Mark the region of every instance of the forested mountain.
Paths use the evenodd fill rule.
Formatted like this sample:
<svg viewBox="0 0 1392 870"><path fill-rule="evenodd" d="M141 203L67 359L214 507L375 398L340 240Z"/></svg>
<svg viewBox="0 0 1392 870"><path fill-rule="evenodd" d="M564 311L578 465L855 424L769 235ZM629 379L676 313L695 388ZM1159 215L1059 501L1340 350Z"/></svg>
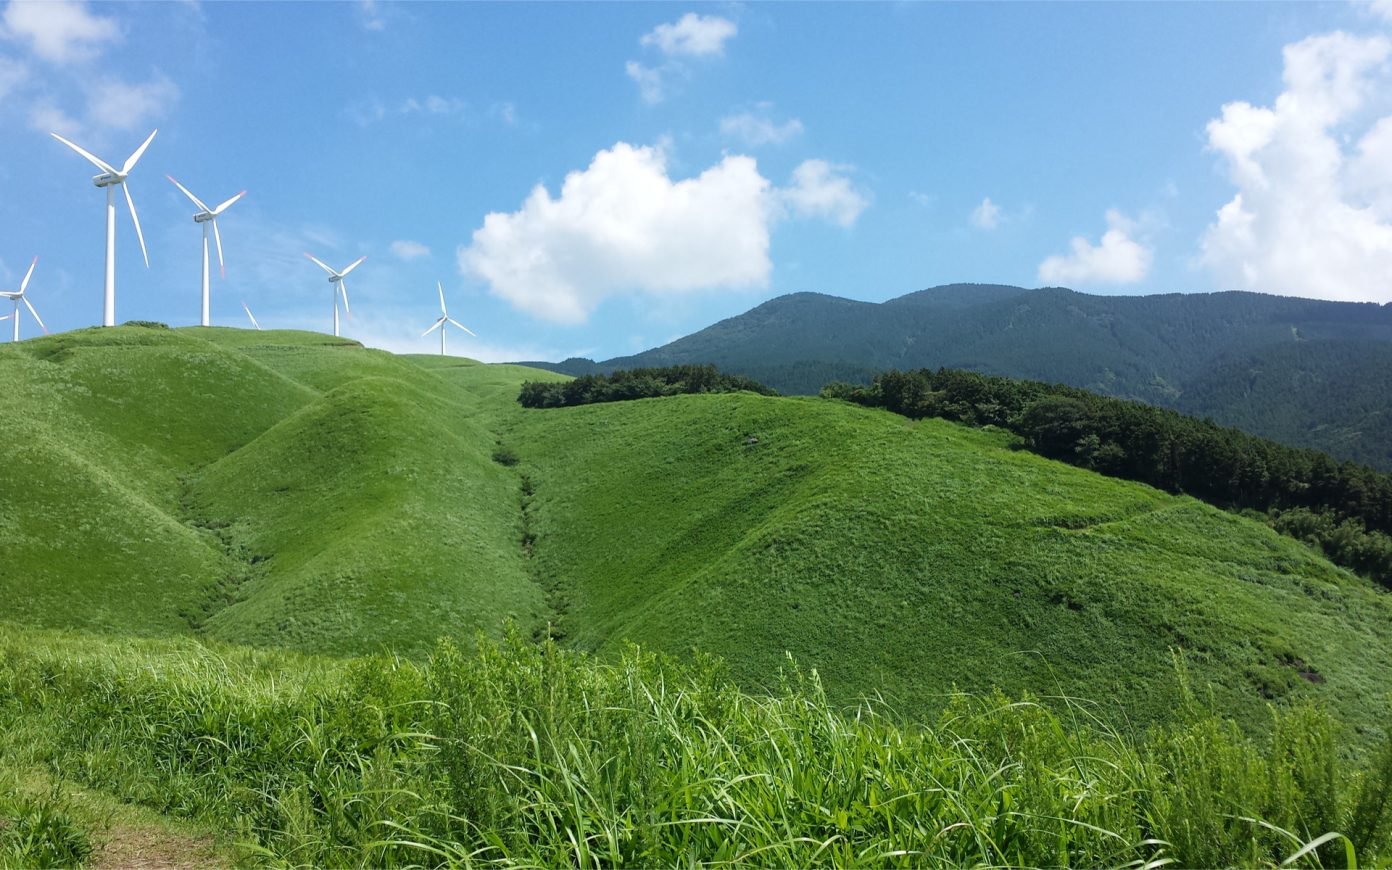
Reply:
<svg viewBox="0 0 1392 870"><path fill-rule="evenodd" d="M812 293L787 294L659 348L598 363L574 358L559 364L528 363L575 375L627 368L706 363L756 379L784 393L813 393L831 379L864 384L877 370L949 367L1065 384L1173 408L1276 439L1392 470L1392 430L1388 397L1392 395L1392 306L1309 300L1241 292L1139 296L1095 296L1061 288L1026 289L999 285L955 284L928 289L877 304Z"/></svg>

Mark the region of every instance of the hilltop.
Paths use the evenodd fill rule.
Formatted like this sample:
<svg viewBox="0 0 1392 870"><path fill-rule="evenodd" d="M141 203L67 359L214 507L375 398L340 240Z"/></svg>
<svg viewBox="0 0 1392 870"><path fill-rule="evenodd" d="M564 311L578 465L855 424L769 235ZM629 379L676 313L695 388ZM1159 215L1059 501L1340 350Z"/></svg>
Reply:
<svg viewBox="0 0 1392 870"><path fill-rule="evenodd" d="M0 400L0 437L17 447L0 471L5 619L19 624L149 636L190 636L339 656L385 650L419 657L442 635L469 644L478 632L497 637L509 621L525 634L610 656L629 640L684 656L694 649L720 656L742 686L773 686L789 655L818 671L837 704L879 692L906 719L933 713L954 689L1103 698L1109 715L1141 724L1169 717L1178 693L1174 655L1249 729L1262 730L1270 700L1317 699L1372 738L1391 679L1378 664L1392 653L1392 604L1369 584L1261 525L1188 500L1016 451L1009 435L822 400L724 393L529 411L515 402L522 381L559 377L531 369L428 356L400 357L311 333L123 327L66 334L0 348L0 372L13 387Z"/></svg>
<svg viewBox="0 0 1392 870"><path fill-rule="evenodd" d="M878 370L948 367L1071 385L1122 398L1138 399L1231 425L1296 446L1310 447L1392 471L1392 418L1385 398L1392 387L1392 306L1308 300L1241 292L1099 297L1062 288L1027 289L1002 285L952 284L916 292L876 304L815 293L787 294L659 348L598 363L579 359L539 366L573 375L627 368L706 363L759 380L785 393L813 394L829 380L865 383Z"/></svg>

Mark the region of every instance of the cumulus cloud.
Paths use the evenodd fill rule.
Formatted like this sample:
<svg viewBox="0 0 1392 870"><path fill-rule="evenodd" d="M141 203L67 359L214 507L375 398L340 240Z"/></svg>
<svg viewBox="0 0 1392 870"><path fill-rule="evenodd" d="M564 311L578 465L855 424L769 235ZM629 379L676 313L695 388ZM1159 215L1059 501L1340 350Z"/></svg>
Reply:
<svg viewBox="0 0 1392 870"><path fill-rule="evenodd" d="M779 190L761 175L753 158L731 154L693 178L674 179L669 175L665 153L661 147L636 147L622 142L597 154L587 168L568 174L557 197L539 184L515 213L489 213L469 244L457 251L460 270L486 280L492 293L536 317L563 323L581 323L607 297L636 294L667 296L705 290L766 286L770 273L769 245L772 225L782 216L823 217L847 226L864 207L865 199L826 161L807 161L795 171L792 185Z"/></svg>
<svg viewBox="0 0 1392 870"><path fill-rule="evenodd" d="M844 173L845 167L837 166L820 159L809 159L795 168L791 185L777 192L780 202L795 216L825 218L848 228L869 204L867 197L856 189Z"/></svg>
<svg viewBox="0 0 1392 870"><path fill-rule="evenodd" d="M6 37L27 43L35 55L50 63L62 64L91 60L97 56L106 44L118 41L121 35L116 20L92 14L86 5L76 0L45 0L41 3L24 0L11 0L0 19L0 30Z"/></svg>
<svg viewBox="0 0 1392 870"><path fill-rule="evenodd" d="M1147 275L1152 258L1152 252L1148 247L1132 238L1136 224L1114 209L1106 213L1108 228L1098 244L1094 245L1084 236L1076 236L1071 241L1071 252L1067 255L1056 255L1046 258L1038 267L1038 278L1042 283L1052 285L1095 284L1125 284L1138 282Z"/></svg>
<svg viewBox="0 0 1392 870"><path fill-rule="evenodd" d="M640 38L641 45L655 47L667 56L683 56L698 57L723 54L725 41L736 35L737 27L734 22L719 16L705 16L687 12L676 23L662 24Z"/></svg>
<svg viewBox="0 0 1392 870"><path fill-rule="evenodd" d="M691 71L686 61L693 58L723 56L725 41L736 35L737 27L733 22L718 16L704 16L693 13L688 13L674 23L662 24L639 39L642 46L656 49L665 59L658 65L649 65L630 59L625 66L626 75L638 85L640 96L647 104L657 104L665 99L669 90L669 82L675 77L690 77Z"/></svg>
<svg viewBox="0 0 1392 870"><path fill-rule="evenodd" d="M397 240L390 243L390 251L398 258L404 261L409 261L430 255L429 247L419 242L411 240Z"/></svg>
<svg viewBox="0 0 1392 870"><path fill-rule="evenodd" d="M1224 286L1306 297L1387 302L1392 295L1392 115L1366 122L1369 96L1386 94L1392 42L1383 37L1357 37L1336 31L1284 47L1284 89L1270 108L1237 102L1227 104L1207 128L1209 149L1221 156L1237 192L1219 211L1202 239L1200 260Z"/></svg>
<svg viewBox="0 0 1392 870"><path fill-rule="evenodd" d="M791 118L781 123L776 122L763 113L743 112L724 117L720 121L720 133L728 138L736 139L751 147L756 147L767 144L783 144L800 135L804 130L802 122L796 118Z"/></svg>
<svg viewBox="0 0 1392 870"><path fill-rule="evenodd" d="M972 225L983 230L993 230L997 228L1002 219L1000 207L991 200L988 196L973 210L969 218Z"/></svg>

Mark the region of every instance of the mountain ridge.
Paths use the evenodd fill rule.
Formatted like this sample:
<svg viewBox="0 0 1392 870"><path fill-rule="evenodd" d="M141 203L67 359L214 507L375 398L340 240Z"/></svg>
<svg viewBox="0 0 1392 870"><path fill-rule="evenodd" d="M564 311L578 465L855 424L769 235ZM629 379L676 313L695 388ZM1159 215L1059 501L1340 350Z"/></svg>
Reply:
<svg viewBox="0 0 1392 870"><path fill-rule="evenodd" d="M882 369L956 368L1080 387L1116 397L1140 400L1231 425L1296 446L1309 447L1392 471L1392 414L1369 415L1367 394L1392 387L1380 361L1392 344L1392 305L1316 300L1239 291L1121 296L1092 295L1060 287L1029 289L1007 285L957 283L924 289L877 303L807 292L782 295L665 345L636 354L598 361L574 358L558 363L530 362L525 364L571 375L604 373L615 369L706 363L759 380L785 393L812 394L831 379L862 383ZM1257 359L1278 379L1301 373L1308 385L1303 403L1283 409L1279 391L1266 391L1263 398L1240 401L1232 385L1244 378L1243 360ZM1342 378L1346 370L1377 374L1378 384L1351 397L1348 390L1318 390L1318 384ZM1292 345L1329 342L1334 349L1298 358L1288 351Z"/></svg>

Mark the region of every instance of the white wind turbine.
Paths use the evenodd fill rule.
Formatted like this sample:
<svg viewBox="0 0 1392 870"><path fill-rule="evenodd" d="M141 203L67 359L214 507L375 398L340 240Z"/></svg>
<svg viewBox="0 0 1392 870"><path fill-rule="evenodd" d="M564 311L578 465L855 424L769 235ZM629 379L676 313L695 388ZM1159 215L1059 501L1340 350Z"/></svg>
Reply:
<svg viewBox="0 0 1392 870"><path fill-rule="evenodd" d="M440 316L429 329L422 333L422 337L438 329L440 333L440 352L442 356L446 354L446 324L452 324L472 336L477 337L471 330L448 316L444 300L442 284L437 281L437 286L442 312Z"/></svg>
<svg viewBox="0 0 1392 870"><path fill-rule="evenodd" d="M157 128L128 159L119 171L75 144L55 133L50 134L102 170L102 174L93 177L93 183L99 188L105 188L107 192L106 219L106 247L103 326L113 326L115 322L114 304L115 288L115 215L114 188L120 186L124 192L146 264L148 269L148 256L133 201L125 182L128 176L157 133Z"/></svg>
<svg viewBox="0 0 1392 870"><path fill-rule="evenodd" d="M245 302L243 301L241 304L254 328L259 331L261 327Z"/></svg>
<svg viewBox="0 0 1392 870"><path fill-rule="evenodd" d="M203 225L202 251L201 310L201 326L209 326L209 264L208 229L211 224L217 251L221 275L225 280L225 265L223 259L223 252L216 218L247 193L244 190L212 209L207 206L174 178L170 175L165 176L201 210L192 217L194 221Z"/></svg>
<svg viewBox="0 0 1392 870"><path fill-rule="evenodd" d="M339 326L338 297L342 295L344 310L351 319L351 311L349 306L344 278L366 259L365 255L352 263L341 271L336 271L318 259L306 252L305 256L323 269L329 276L328 280L334 286L333 297L333 320L334 336L339 336L340 330Z"/></svg>
<svg viewBox="0 0 1392 870"><path fill-rule="evenodd" d="M0 320L14 318L12 340L16 342L20 340L20 303L23 303L45 334L49 332L34 308L25 295L30 280L38 260L37 255L33 260L17 291L0 291L0 295L13 301L14 307L12 314L7 315Z"/></svg>

